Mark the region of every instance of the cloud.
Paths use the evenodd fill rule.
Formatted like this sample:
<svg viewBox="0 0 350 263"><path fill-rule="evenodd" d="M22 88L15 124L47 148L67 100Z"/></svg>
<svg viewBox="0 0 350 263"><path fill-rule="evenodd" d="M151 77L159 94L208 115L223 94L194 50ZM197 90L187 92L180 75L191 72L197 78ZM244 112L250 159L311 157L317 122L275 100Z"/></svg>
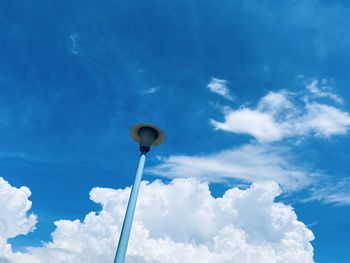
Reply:
<svg viewBox="0 0 350 263"><path fill-rule="evenodd" d="M240 110L229 112L225 117L225 122L222 123L214 120L210 121L213 126L218 130L223 130L238 133L247 133L255 137L259 141L277 141L283 139L283 130L281 126L277 123L275 121L272 116L266 113L248 109L240 109Z"/></svg>
<svg viewBox="0 0 350 263"><path fill-rule="evenodd" d="M300 121L295 123L295 134L305 135L310 132L318 136L329 137L335 134L346 134L350 126L350 117L348 113L339 110L331 106L321 104L317 103L306 104L307 113L298 120Z"/></svg>
<svg viewBox="0 0 350 263"><path fill-rule="evenodd" d="M327 86L327 80L323 79L320 83L319 80L315 79L316 80L312 80L308 85L307 83L306 87L312 94L314 96L317 98L329 98L335 102L341 104L343 103L343 99L339 97L339 96L331 92L331 88ZM319 84L322 84L324 84L323 85L319 87Z"/></svg>
<svg viewBox="0 0 350 263"><path fill-rule="evenodd" d="M79 34L76 32L74 32L69 35L70 42L69 49L69 50L72 54L77 55L79 55L80 51L79 50L79 46L78 41L79 43L80 38Z"/></svg>
<svg viewBox="0 0 350 263"><path fill-rule="evenodd" d="M323 179L320 185L317 185L311 189L311 196L302 201L306 202L309 201L319 201L325 204L344 205L350 205L350 178L344 178L338 181L332 178L323 178Z"/></svg>
<svg viewBox="0 0 350 263"><path fill-rule="evenodd" d="M0 177L0 205L1 209L0 216L0 237L4 240L23 234L27 234L29 232L33 230L36 223L36 216L32 214L27 216L27 214L31 207L31 201L28 200L28 198L31 194L30 190L26 187L17 188L13 187L9 184L4 179Z"/></svg>
<svg viewBox="0 0 350 263"><path fill-rule="evenodd" d="M36 216L33 214L27 215L32 203L28 199L31 194L30 190L26 187L17 188L13 187L7 182L2 178L0 176L0 262L9 262L5 260L6 255L13 255L11 245L7 243L8 239L21 235L27 234L35 229L36 220ZM23 258L20 256L15 256L19 259ZM25 261L17 261L20 262L27 262Z"/></svg>
<svg viewBox="0 0 350 263"><path fill-rule="evenodd" d="M297 167L293 165L292 155L286 148L255 144L251 144L236 148L230 149L207 155L197 156L176 155L163 159L161 164L151 167L147 171L154 174L170 178L183 177L194 177L206 181L220 181L230 178L240 179L246 182L259 182L268 180L272 180L277 182L287 189L292 190L301 188L309 184L315 180L318 175L307 170L301 167Z"/></svg>
<svg viewBox="0 0 350 263"><path fill-rule="evenodd" d="M159 180L152 183L143 182L141 187L140 196L133 227L128 251L127 262L132 263L177 263L208 262L225 263L232 262L253 263L257 262L274 263L313 262L313 248L310 242L314 239L312 232L301 222L297 220L297 216L291 207L282 203L273 201L281 191L276 183L270 182L258 183L245 190L234 188L227 191L222 198L213 198L210 193L208 184L192 179L177 179L166 185ZM41 263L76 262L112 262L118 237L124 214L130 189L120 189L94 188L90 193L91 200L102 205L101 212L90 212L82 222L78 220L62 220L55 222L56 228L52 235L52 242L46 243L42 247L28 248L27 252L19 253L13 253L10 247L6 249L0 242L0 262L30 262Z"/></svg>
<svg viewBox="0 0 350 263"><path fill-rule="evenodd" d="M312 136L327 137L334 135L346 134L350 126L350 116L348 112L345 112L331 105L321 103L311 100L315 97L330 97L334 100L341 100L338 96L329 92L322 92L316 88L317 81L313 81L306 87L312 94L305 97L299 97L286 91L270 92L260 100L256 108L252 109L246 108L241 108L237 110L225 110L224 114L225 120L221 122L214 120L210 120L211 124L218 130L222 130L237 133L248 134L254 137L258 141L264 143L279 141L286 138Z"/></svg>
<svg viewBox="0 0 350 263"><path fill-rule="evenodd" d="M231 95L227 86L227 81L222 79L212 78L211 79L211 80L207 87L210 91L215 93L229 100L233 101L234 99L235 98Z"/></svg>
<svg viewBox="0 0 350 263"><path fill-rule="evenodd" d="M146 95L155 93L161 89L159 88L163 87L159 85L160 86L153 86L142 91L141 94Z"/></svg>

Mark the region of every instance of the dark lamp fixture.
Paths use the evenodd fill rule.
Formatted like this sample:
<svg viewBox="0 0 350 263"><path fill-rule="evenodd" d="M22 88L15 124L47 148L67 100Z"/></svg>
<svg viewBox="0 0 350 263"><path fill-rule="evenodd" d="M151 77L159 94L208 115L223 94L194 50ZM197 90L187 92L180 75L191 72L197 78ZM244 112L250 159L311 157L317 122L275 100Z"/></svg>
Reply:
<svg viewBox="0 0 350 263"><path fill-rule="evenodd" d="M162 143L163 143L165 137L163 131L159 128L153 125L149 124L139 124L134 126L131 130L131 136L134 140L138 142L140 146L139 148L141 152L142 153L146 153L150 151L151 146L156 146Z"/></svg>

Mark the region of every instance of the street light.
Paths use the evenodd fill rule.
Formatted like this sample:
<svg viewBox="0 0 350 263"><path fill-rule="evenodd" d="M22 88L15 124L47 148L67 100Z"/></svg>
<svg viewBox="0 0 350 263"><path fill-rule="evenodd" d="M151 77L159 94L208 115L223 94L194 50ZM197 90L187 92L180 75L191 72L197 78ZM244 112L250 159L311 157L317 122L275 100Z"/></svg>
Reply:
<svg viewBox="0 0 350 263"><path fill-rule="evenodd" d="M128 204L118 245L115 257L114 259L114 263L124 263L129 239L133 219L139 190L143 171L146 158L146 153L148 153L151 147L161 144L164 140L164 134L161 129L153 125L149 124L139 124L134 126L131 130L131 136L135 141L139 143L139 147L141 154L139 160L137 169L133 185L131 191Z"/></svg>

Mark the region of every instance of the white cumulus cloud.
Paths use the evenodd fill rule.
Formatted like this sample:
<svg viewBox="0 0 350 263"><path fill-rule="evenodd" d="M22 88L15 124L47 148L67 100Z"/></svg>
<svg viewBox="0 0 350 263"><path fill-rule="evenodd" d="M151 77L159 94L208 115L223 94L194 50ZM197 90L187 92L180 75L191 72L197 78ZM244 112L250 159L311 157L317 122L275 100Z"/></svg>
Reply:
<svg viewBox="0 0 350 263"><path fill-rule="evenodd" d="M11 245L7 242L9 238L15 237L19 235L26 234L34 230L36 222L36 216L33 214L28 214L32 204L28 199L31 194L30 190L26 187L17 188L12 186L0 176L0 262L5 262L6 255L12 254L12 250Z"/></svg>
<svg viewBox="0 0 350 263"><path fill-rule="evenodd" d="M26 234L33 230L36 223L36 216L32 214L27 216L27 214L31 207L32 203L27 199L31 194L30 190L26 187L17 188L13 187L7 182L2 178L0 176L0 238L6 240L21 234Z"/></svg>
<svg viewBox="0 0 350 263"><path fill-rule="evenodd" d="M273 200L281 193L279 186L272 182L256 183L246 190L235 188L226 191L222 198L213 198L206 183L202 183L194 179L175 179L169 184L165 184L160 181L155 181L151 183L143 182L141 187L140 196L130 240L127 259L127 263L209 263L254 262L275 263L313 263L313 248L310 242L314 239L312 232L299 220L291 207ZM11 247L1 240L0 245L0 262L20 263L24 262L47 263L80 262L95 263L112 261L130 190L129 188L121 189L94 188L90 194L91 200L102 205L101 211L88 213L83 221L60 220L55 223L57 228L52 235L53 240L40 247L28 248L26 252L13 253ZM24 205L28 199L21 200Z"/></svg>
<svg viewBox="0 0 350 263"><path fill-rule="evenodd" d="M233 111L229 112L225 117L225 122L219 122L211 119L211 123L217 130L223 130L238 133L247 133L253 136L260 141L276 141L282 139L284 135L283 128L280 124L276 122L270 114L254 110L246 109L239 109L241 110Z"/></svg>
<svg viewBox="0 0 350 263"><path fill-rule="evenodd" d="M258 141L264 143L279 141L285 138L311 136L329 137L335 135L346 134L350 127L350 117L349 113L342 110L331 105L313 101L311 95L297 98L295 94L290 94L285 91L278 92L270 92L260 100L257 106L253 109L245 108L241 108L237 110L224 110L224 121L211 120L211 124L217 129L237 133L248 134L254 137ZM314 81L306 86L312 93L318 97L328 97L339 101L339 97L332 93L328 92L322 92L316 88L317 81Z"/></svg>

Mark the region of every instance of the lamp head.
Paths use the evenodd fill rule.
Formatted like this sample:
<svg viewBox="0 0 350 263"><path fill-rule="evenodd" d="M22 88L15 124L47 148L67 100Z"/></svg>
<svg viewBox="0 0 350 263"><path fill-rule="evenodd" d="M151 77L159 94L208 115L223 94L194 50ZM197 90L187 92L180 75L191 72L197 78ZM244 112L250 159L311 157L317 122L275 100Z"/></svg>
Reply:
<svg viewBox="0 0 350 263"><path fill-rule="evenodd" d="M155 146L161 144L164 140L164 134L161 129L153 125L149 124L139 124L134 126L131 130L131 137L136 141L139 143L141 153L146 153L150 151L151 146Z"/></svg>

